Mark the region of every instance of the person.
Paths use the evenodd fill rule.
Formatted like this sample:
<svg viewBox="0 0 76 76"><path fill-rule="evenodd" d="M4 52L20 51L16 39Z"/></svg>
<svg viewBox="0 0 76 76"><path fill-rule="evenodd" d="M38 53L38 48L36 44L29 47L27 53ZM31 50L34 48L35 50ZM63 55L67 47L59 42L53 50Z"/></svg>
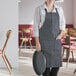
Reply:
<svg viewBox="0 0 76 76"><path fill-rule="evenodd" d="M55 4L55 0L45 0L45 2L41 5L36 8L35 13L34 19L34 23L33 30L34 28L33 33L35 38L36 44L36 50L39 51L37 52L42 51L46 59L46 69L44 73L43 72L43 76L57 76L59 69L62 65L62 60L61 49L62 51L61 46L62 48L61 43L61 38L63 37L65 29L65 19L64 14L62 8L58 6Z"/></svg>

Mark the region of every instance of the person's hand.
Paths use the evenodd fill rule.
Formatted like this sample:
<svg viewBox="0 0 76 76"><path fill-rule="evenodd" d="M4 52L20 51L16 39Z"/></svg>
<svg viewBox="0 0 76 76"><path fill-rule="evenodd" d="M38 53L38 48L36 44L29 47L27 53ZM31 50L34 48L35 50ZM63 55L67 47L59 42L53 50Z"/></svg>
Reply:
<svg viewBox="0 0 76 76"><path fill-rule="evenodd" d="M36 43L36 49L39 53L41 51L41 47L40 43Z"/></svg>
<svg viewBox="0 0 76 76"><path fill-rule="evenodd" d="M63 38L62 37L62 35L60 33L56 38L56 40Z"/></svg>
<svg viewBox="0 0 76 76"><path fill-rule="evenodd" d="M65 30L61 31L61 33L56 37L56 41L58 39L61 39L65 34Z"/></svg>

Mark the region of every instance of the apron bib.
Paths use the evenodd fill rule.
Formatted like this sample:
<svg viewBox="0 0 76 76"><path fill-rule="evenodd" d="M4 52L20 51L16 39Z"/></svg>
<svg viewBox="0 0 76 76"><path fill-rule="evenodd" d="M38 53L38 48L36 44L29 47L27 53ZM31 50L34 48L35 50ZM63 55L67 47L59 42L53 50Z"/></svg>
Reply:
<svg viewBox="0 0 76 76"><path fill-rule="evenodd" d="M46 10L45 20L43 26L40 28L39 33L39 38L41 46L41 49L44 51L42 51L44 54L46 58L46 66L49 67L60 67L62 65L61 56L61 40L56 40L56 38L59 34L60 33L59 24L59 15L56 7L56 13L55 13L50 12L49 14L45 8L45 12Z"/></svg>

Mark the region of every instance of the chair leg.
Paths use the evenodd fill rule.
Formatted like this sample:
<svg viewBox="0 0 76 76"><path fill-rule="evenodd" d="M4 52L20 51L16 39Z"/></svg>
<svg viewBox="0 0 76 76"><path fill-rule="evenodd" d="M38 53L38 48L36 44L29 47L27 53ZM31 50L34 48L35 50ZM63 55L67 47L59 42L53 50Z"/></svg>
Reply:
<svg viewBox="0 0 76 76"><path fill-rule="evenodd" d="M20 57L20 53L23 43L25 42L22 40L19 50L19 55Z"/></svg>
<svg viewBox="0 0 76 76"><path fill-rule="evenodd" d="M12 70L11 72L12 69L11 69L7 60L5 56L6 55L2 55L4 61L10 74L11 74Z"/></svg>
<svg viewBox="0 0 76 76"><path fill-rule="evenodd" d="M68 58L66 67L68 67L68 65L70 58L70 49L68 52Z"/></svg>
<svg viewBox="0 0 76 76"><path fill-rule="evenodd" d="M22 40L20 47L21 48L24 42L24 40Z"/></svg>
<svg viewBox="0 0 76 76"><path fill-rule="evenodd" d="M62 46L62 62L64 58L64 54L65 50Z"/></svg>
<svg viewBox="0 0 76 76"><path fill-rule="evenodd" d="M30 39L29 38L30 47L32 50L33 52L33 49L32 44Z"/></svg>
<svg viewBox="0 0 76 76"><path fill-rule="evenodd" d="M12 69L12 67L9 61L8 60L6 54L5 57L11 69Z"/></svg>
<svg viewBox="0 0 76 76"><path fill-rule="evenodd" d="M72 58L74 62L74 56L73 51L71 51L72 55Z"/></svg>

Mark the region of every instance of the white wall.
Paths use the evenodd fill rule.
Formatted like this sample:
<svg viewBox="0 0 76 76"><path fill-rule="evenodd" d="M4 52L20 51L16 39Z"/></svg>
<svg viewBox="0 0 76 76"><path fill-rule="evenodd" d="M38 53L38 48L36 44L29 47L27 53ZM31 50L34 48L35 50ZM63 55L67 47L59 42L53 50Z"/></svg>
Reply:
<svg viewBox="0 0 76 76"><path fill-rule="evenodd" d="M66 20L66 24L73 24L73 0L64 0L63 4L62 2L61 5L64 11L64 13Z"/></svg>
<svg viewBox="0 0 76 76"><path fill-rule="evenodd" d="M18 65L18 4L17 0L0 0L0 50L2 48L6 37L5 38L6 34L6 31L9 29L13 30L12 31L11 36L8 42L7 48L5 49L6 51L7 58L8 58L12 66L13 67L17 67ZM1 58L0 56L0 67L4 67L5 65L2 59Z"/></svg>
<svg viewBox="0 0 76 76"><path fill-rule="evenodd" d="M22 24L27 24L32 22L33 20L34 12L36 7L44 2L46 0L21 0L20 4L19 5L19 23ZM59 5L63 7L64 12L66 20L67 25L68 24L72 24L73 22L73 14L72 10L73 6L72 8L72 1L74 0L64 0L64 2L63 3L59 3Z"/></svg>
<svg viewBox="0 0 76 76"><path fill-rule="evenodd" d="M73 22L75 29L76 27L76 0L73 0L73 13L74 11L73 16L74 19L72 20L75 22Z"/></svg>
<svg viewBox="0 0 76 76"><path fill-rule="evenodd" d="M34 12L36 7L44 2L44 0L21 0L20 4L19 5L19 23L21 24L25 24L32 23L34 16Z"/></svg>

